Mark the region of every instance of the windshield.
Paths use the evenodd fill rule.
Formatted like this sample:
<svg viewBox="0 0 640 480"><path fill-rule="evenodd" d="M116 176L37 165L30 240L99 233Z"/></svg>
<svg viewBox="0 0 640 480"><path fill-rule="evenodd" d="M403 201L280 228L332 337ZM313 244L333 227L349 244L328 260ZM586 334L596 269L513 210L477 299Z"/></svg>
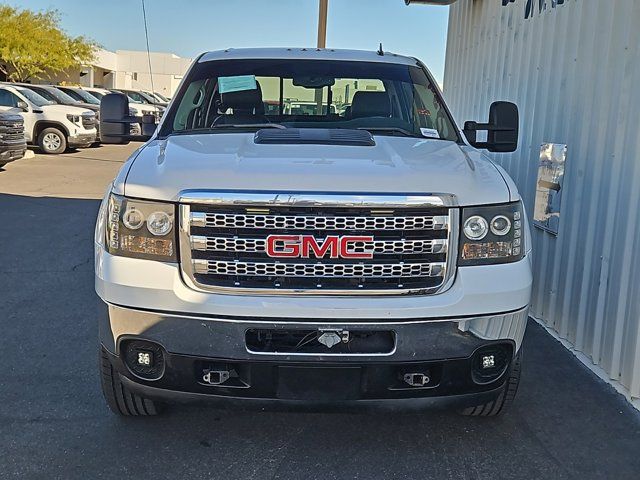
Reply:
<svg viewBox="0 0 640 480"><path fill-rule="evenodd" d="M46 88L30 87L30 89L46 99L54 102L59 104L68 105L74 105L80 103L79 101L75 99L63 92L59 90L54 88L48 89Z"/></svg>
<svg viewBox="0 0 640 480"><path fill-rule="evenodd" d="M95 97L86 91L85 91L81 89L76 89L78 90L72 90L76 95L78 97L83 101L90 104L99 105L100 101Z"/></svg>
<svg viewBox="0 0 640 480"><path fill-rule="evenodd" d="M26 88L20 87L16 87L17 90L33 104L37 106L42 106L49 105L57 103L56 102L48 100L42 96Z"/></svg>
<svg viewBox="0 0 640 480"><path fill-rule="evenodd" d="M142 104L143 103L150 103L146 100L147 99L137 92L130 91L126 90L113 90L113 92L118 93L122 93L126 95L129 101L129 102L134 103Z"/></svg>
<svg viewBox="0 0 640 480"><path fill-rule="evenodd" d="M145 99L147 103L153 103L157 102L157 99L151 95L151 93L141 91L139 94L141 96Z"/></svg>
<svg viewBox="0 0 640 480"><path fill-rule="evenodd" d="M157 92L152 92L152 95L158 100L162 102L168 103L169 101L169 99L161 94Z"/></svg>
<svg viewBox="0 0 640 480"><path fill-rule="evenodd" d="M99 102L105 94L101 92L95 91L91 90L93 91L87 91L87 93L88 93L95 98Z"/></svg>
<svg viewBox="0 0 640 480"><path fill-rule="evenodd" d="M345 61L275 60L228 60L196 64L184 82L162 128L161 135L202 130L217 132L218 127L230 125L246 129L257 128L272 123L282 127L366 129L375 134L436 138L459 141L458 134L450 117L443 105L436 88L421 67L399 64ZM230 128L220 128L219 131L229 132Z"/></svg>

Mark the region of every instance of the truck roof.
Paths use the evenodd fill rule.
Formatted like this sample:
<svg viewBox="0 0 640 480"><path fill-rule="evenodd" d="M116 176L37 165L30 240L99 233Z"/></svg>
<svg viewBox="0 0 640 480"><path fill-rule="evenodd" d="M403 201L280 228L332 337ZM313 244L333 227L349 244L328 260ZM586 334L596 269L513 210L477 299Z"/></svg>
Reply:
<svg viewBox="0 0 640 480"><path fill-rule="evenodd" d="M417 61L415 58L407 57L389 52L385 52L381 55L374 51L339 49L297 48L240 48L238 49L230 48L225 50L211 51L203 54L198 60L199 63L219 60L262 59L296 59L319 60L354 61L376 62L409 65L416 65Z"/></svg>

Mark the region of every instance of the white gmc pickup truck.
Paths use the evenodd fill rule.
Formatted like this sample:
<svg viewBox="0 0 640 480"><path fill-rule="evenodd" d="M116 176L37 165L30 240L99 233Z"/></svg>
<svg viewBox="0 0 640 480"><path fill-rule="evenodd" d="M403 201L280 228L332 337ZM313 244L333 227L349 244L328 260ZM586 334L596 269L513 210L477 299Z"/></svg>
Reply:
<svg viewBox="0 0 640 480"><path fill-rule="evenodd" d="M518 191L504 170L479 151L508 152L516 150L519 120L516 106L505 101L491 104L488 123L466 122L462 131L456 125L431 74L419 60L388 53L322 49L231 49L203 54L194 61L158 126L145 116L141 136L147 142L130 157L108 189L99 211L95 237L95 286L106 307L100 319L101 373L104 396L112 411L124 415L154 415L167 403L189 400L260 407L417 410L446 404L468 415L498 415L512 402L518 385L532 279L529 227ZM101 141L107 144L132 141L127 97L112 93L101 100ZM486 130L484 141L476 140L477 130ZM289 108L293 103L307 105L304 109Z"/></svg>

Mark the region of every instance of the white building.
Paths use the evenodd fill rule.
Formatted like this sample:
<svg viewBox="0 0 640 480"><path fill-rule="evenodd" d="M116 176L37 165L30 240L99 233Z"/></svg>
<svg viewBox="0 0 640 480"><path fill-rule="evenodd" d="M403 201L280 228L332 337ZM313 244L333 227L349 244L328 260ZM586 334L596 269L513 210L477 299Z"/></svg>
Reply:
<svg viewBox="0 0 640 480"><path fill-rule="evenodd" d="M640 119L640 0L459 0L450 7L444 86L445 96L459 122L467 120L486 121L490 102L503 99L517 104L520 111L520 143L516 153L492 155L517 182L530 216L540 216L545 210L557 208L559 212L551 228L533 228L535 279L531 313L593 370L607 380L640 409L640 144L638 132ZM549 155L550 149L541 145L559 144L558 152L566 152L566 162L557 185L561 185L562 203L534 210L535 201L544 195L544 184L538 177L541 158Z"/></svg>
<svg viewBox="0 0 640 480"><path fill-rule="evenodd" d="M191 58L183 58L171 53L150 52L152 77L149 72L149 58L146 51L118 50L114 52L100 49L96 53L96 58L92 65L85 66L78 70L52 76L43 83L63 83L95 87L133 89L152 91L152 78L154 90L166 96L173 96L183 76L192 62Z"/></svg>
<svg viewBox="0 0 640 480"><path fill-rule="evenodd" d="M115 81L114 88L127 88L143 90L152 90L152 86L155 91L167 96L173 95L192 61L192 58L182 58L174 54L169 53L151 52L150 56L152 77L149 70L149 57L146 52L140 51L116 50L117 68L115 72Z"/></svg>

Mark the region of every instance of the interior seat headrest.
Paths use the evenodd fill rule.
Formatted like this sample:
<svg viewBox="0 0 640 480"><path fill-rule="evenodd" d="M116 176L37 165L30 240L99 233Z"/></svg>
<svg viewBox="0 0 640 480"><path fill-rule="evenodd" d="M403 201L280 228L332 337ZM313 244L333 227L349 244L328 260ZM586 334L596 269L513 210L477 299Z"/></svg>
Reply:
<svg viewBox="0 0 640 480"><path fill-rule="evenodd" d="M354 95L351 106L351 118L374 117L391 117L391 103L387 92L367 91L357 91Z"/></svg>
<svg viewBox="0 0 640 480"><path fill-rule="evenodd" d="M220 94L220 103L223 110L230 108L237 110L251 110L263 108L261 87L258 83L256 89L229 92Z"/></svg>

